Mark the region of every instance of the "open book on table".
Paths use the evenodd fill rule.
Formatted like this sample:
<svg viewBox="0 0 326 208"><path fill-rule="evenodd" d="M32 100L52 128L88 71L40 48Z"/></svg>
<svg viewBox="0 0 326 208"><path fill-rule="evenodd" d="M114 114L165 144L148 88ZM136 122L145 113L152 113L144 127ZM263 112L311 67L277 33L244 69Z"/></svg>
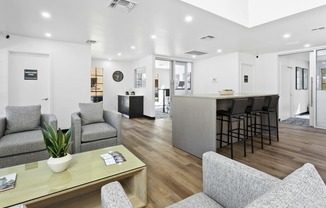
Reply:
<svg viewBox="0 0 326 208"><path fill-rule="evenodd" d="M118 164L123 162L126 161L126 160L122 154L120 152L116 151L110 151L109 153L103 154L100 156L104 161L106 165Z"/></svg>

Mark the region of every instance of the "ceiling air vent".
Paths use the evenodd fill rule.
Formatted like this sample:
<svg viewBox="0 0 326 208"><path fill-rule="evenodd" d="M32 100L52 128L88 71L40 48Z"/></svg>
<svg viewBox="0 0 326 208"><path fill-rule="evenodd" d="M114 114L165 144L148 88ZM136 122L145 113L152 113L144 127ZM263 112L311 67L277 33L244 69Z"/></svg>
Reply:
<svg viewBox="0 0 326 208"><path fill-rule="evenodd" d="M315 28L311 29L312 32L317 31L324 30L326 28L324 27L317 27L319 28Z"/></svg>
<svg viewBox="0 0 326 208"><path fill-rule="evenodd" d="M189 51L184 54L195 55L197 56L202 55L207 54L207 53L194 50L190 51Z"/></svg>
<svg viewBox="0 0 326 208"><path fill-rule="evenodd" d="M214 36L208 35L203 37L199 38L202 40L211 40L215 38Z"/></svg>
<svg viewBox="0 0 326 208"><path fill-rule="evenodd" d="M136 6L136 2L134 2L126 0L111 0L109 3L108 7L113 8L115 8L124 12L129 12Z"/></svg>
<svg viewBox="0 0 326 208"><path fill-rule="evenodd" d="M98 42L94 40L93 40L87 40L86 43L89 44L94 44Z"/></svg>

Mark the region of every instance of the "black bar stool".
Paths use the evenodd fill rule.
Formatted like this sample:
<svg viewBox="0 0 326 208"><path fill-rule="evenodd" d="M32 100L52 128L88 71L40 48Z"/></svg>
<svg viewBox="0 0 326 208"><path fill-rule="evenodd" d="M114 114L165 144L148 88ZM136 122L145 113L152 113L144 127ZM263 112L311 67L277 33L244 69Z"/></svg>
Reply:
<svg viewBox="0 0 326 208"><path fill-rule="evenodd" d="M251 143L252 153L254 153L253 139L253 135L257 135L257 129L261 130L260 131L261 141L261 147L263 150L263 137L262 118L262 114L265 97L254 97L252 98L251 99L251 103L246 109L247 129L247 134L249 138L248 130L249 131L250 129L250 133ZM257 118L259 118L259 123L257 122ZM254 123L253 121L254 118ZM258 129L257 127L258 125Z"/></svg>
<svg viewBox="0 0 326 208"><path fill-rule="evenodd" d="M269 134L269 144L271 144L271 133L272 131L276 131L277 142L278 141L279 141L278 121L278 104L279 96L277 95L273 95L275 96L268 96L267 99L267 106L264 106L263 109L262 113L266 115L267 115L267 125L262 125L266 128L263 130L267 130ZM273 113L275 114L275 126L271 125L271 121L270 114Z"/></svg>
<svg viewBox="0 0 326 208"><path fill-rule="evenodd" d="M221 123L221 131L216 135L220 137L219 138L220 143L220 147L222 147L222 142L224 142L228 144L228 145L231 144L231 157L233 160L233 137L235 137L232 132L237 131L237 135L236 137L238 140L243 139L244 147L244 156L246 156L246 137L247 139L246 132L246 126L245 119L246 117L245 110L247 106L247 98L243 98L239 99L233 99L232 102L231 108L228 110L217 110L217 115L216 113L217 118ZM227 133L223 133L223 125L224 121L228 123ZM237 128L233 128L233 123L235 122L239 123L238 124ZM227 142L223 141L223 135L227 135ZM241 129L240 124L241 120L243 123L243 128ZM244 131L241 135L240 130ZM242 135L242 139L240 136Z"/></svg>

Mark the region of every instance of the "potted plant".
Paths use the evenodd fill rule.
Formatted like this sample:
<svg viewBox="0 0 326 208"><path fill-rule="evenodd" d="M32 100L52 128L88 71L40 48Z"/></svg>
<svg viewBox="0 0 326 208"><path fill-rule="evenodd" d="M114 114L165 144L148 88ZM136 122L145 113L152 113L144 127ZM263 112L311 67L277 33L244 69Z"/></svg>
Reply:
<svg viewBox="0 0 326 208"><path fill-rule="evenodd" d="M45 128L42 129L42 132L44 141L46 148L49 153L51 157L48 159L47 163L50 168L55 172L61 172L67 169L72 158L72 157L68 152L68 150L72 142L70 141L71 137L71 128L64 134L60 128L57 132L51 125L45 124Z"/></svg>

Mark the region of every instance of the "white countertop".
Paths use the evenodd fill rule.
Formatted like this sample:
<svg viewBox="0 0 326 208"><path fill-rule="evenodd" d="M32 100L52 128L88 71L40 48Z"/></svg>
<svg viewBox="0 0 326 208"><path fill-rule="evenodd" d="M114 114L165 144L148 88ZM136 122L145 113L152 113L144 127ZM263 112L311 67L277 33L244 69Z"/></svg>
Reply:
<svg viewBox="0 0 326 208"><path fill-rule="evenodd" d="M187 95L179 96L181 95L176 95L173 97L195 98L201 98L218 99L231 99L238 98L255 97L266 96L277 95L277 93L274 94L270 93L235 93L232 95L221 95L218 93L214 94L205 94Z"/></svg>

